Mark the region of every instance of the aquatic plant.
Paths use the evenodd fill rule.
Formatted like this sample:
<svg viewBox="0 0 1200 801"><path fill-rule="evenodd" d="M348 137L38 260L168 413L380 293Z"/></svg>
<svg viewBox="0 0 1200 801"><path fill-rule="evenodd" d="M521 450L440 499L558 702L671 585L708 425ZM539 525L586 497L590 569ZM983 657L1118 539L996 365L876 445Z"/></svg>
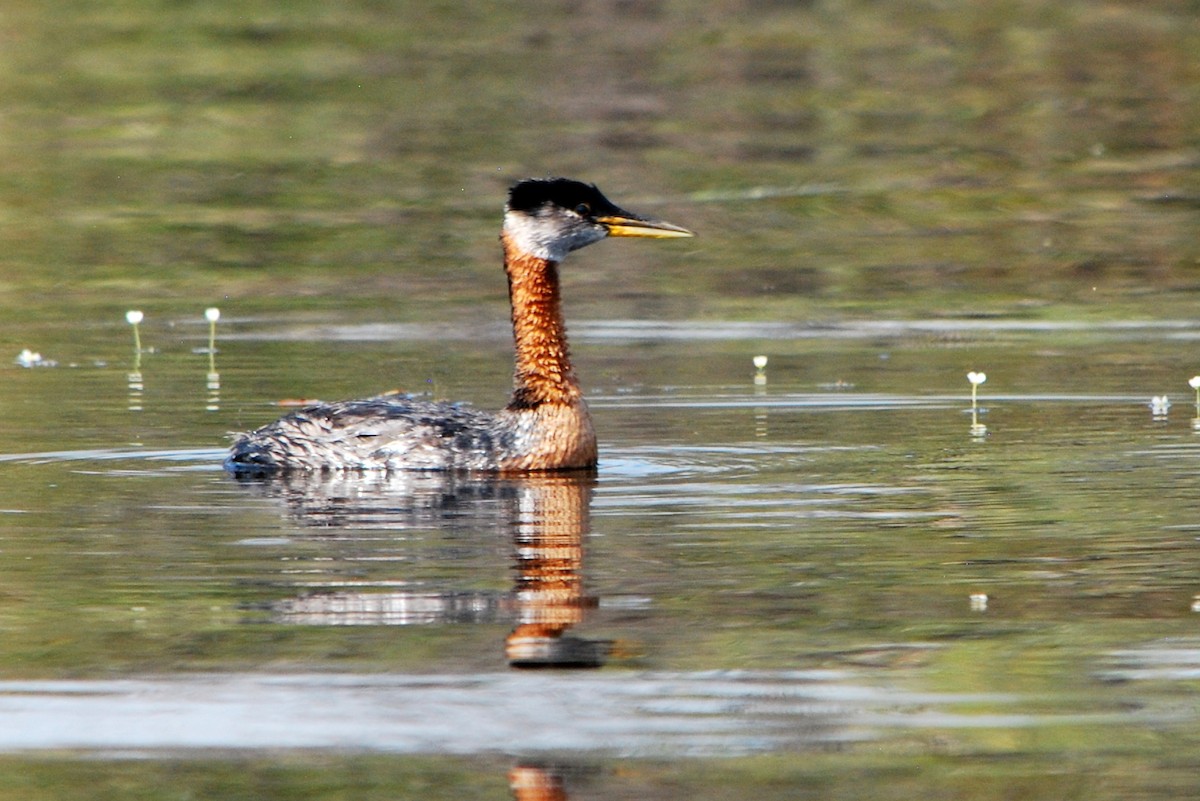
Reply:
<svg viewBox="0 0 1200 801"><path fill-rule="evenodd" d="M53 367L57 365L56 361L44 358L39 352L34 352L27 348L21 351L14 360L14 363L24 368L47 367Z"/></svg>
<svg viewBox="0 0 1200 801"><path fill-rule="evenodd" d="M755 385L761 388L767 383L765 369L768 363L768 357L765 355L755 355L752 361L756 370L755 375L753 380Z"/></svg>
<svg viewBox="0 0 1200 801"><path fill-rule="evenodd" d="M967 378L972 386L972 398L973 404L976 402L978 386L986 382L987 378L986 374L982 372L971 371L967 373Z"/></svg>
<svg viewBox="0 0 1200 801"><path fill-rule="evenodd" d="M220 375L217 371L215 361L216 350L215 346L216 324L220 317L220 310L215 307L210 307L205 310L205 318L209 322L208 357L208 371L206 375L206 387L208 391L206 410L211 411L218 411L220 407Z"/></svg>
<svg viewBox="0 0 1200 801"><path fill-rule="evenodd" d="M138 310L128 310L125 315L126 321L133 327L135 353L140 354L142 351L139 329L139 324L144 320L144 315L142 311Z"/></svg>
<svg viewBox="0 0 1200 801"><path fill-rule="evenodd" d="M972 435L978 437L986 433L986 426L978 422L978 406L977 399L978 387L986 381L988 376L983 372L971 371L967 373L967 378L971 385L971 406L972 422L970 430Z"/></svg>
<svg viewBox="0 0 1200 801"><path fill-rule="evenodd" d="M219 308L214 307L210 307L205 310L205 317L209 324L208 352L211 354L215 353L215 344L216 324L220 317L220 312Z"/></svg>

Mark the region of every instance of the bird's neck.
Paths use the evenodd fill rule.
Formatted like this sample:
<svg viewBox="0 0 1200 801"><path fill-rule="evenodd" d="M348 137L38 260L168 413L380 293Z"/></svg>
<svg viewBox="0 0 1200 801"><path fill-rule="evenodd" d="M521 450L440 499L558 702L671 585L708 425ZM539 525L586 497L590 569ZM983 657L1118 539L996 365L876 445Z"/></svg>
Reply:
<svg viewBox="0 0 1200 801"><path fill-rule="evenodd" d="M557 262L523 252L507 234L502 236L509 287L515 348L514 392L509 409L535 408L544 404L576 405L582 402L582 394L571 364L561 306Z"/></svg>

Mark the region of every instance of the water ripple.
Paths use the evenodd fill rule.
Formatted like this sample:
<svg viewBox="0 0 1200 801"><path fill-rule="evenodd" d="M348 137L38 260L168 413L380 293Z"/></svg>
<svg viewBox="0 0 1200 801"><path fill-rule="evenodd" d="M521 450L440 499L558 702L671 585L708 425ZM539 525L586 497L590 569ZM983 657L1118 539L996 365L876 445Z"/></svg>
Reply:
<svg viewBox="0 0 1200 801"><path fill-rule="evenodd" d="M6 454L0 454L0 462L13 462L33 464L54 463L54 462L140 460L185 463L203 463L202 468L219 467L227 452L225 448L189 448L167 449L117 448L86 449Z"/></svg>

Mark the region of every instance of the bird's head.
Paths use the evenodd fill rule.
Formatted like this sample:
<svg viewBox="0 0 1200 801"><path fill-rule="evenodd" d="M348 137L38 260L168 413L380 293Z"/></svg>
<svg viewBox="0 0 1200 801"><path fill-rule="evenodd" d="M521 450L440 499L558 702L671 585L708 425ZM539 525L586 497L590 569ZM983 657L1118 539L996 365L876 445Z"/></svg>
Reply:
<svg viewBox="0 0 1200 801"><path fill-rule="evenodd" d="M606 198L594 185L564 178L524 179L511 188L505 209L504 232L509 241L524 253L553 261L561 261L568 253L610 236L669 238L695 236L691 231L669 223L644 217L621 209Z"/></svg>

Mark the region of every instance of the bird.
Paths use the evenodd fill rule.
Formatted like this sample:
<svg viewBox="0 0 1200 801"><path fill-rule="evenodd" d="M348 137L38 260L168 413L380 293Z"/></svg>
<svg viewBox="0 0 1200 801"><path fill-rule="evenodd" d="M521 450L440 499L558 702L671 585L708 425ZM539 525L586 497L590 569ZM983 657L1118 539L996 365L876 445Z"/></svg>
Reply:
<svg viewBox="0 0 1200 801"><path fill-rule="evenodd" d="M598 464L597 440L585 398L571 361L561 306L559 267L568 254L609 237L677 238L696 235L686 228L624 210L606 198L594 184L559 177L520 180L509 188L500 236L509 291L515 358L513 392L507 406L494 413L465 404L421 399L397 392L362 399L316 404L295 411L267 425L236 437L223 466L235 475L264 474L289 471L372 470L462 471L506 474L592 469Z"/></svg>

